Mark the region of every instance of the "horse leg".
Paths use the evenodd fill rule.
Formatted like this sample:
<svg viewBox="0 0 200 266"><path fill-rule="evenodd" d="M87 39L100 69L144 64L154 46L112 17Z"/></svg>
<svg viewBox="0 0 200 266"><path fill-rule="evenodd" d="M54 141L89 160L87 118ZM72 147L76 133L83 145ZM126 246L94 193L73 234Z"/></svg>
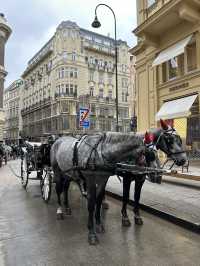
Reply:
<svg viewBox="0 0 200 266"><path fill-rule="evenodd" d="M64 217L62 209L61 199L61 195L63 191L62 175L60 170L57 165L56 167L53 167L54 177L55 182L56 180L56 186L55 190L56 189L58 204L59 207L57 209L57 213L56 213L58 221L59 220L65 219L64 218Z"/></svg>
<svg viewBox="0 0 200 266"><path fill-rule="evenodd" d="M65 183L64 194L64 203L65 207L66 215L71 215L72 212L70 207L69 204L68 193L70 185L70 181L68 178Z"/></svg>
<svg viewBox="0 0 200 266"><path fill-rule="evenodd" d="M102 207L104 210L108 210L109 209L109 205L107 201L106 203L105 193L105 189L104 188L104 193L102 203Z"/></svg>
<svg viewBox="0 0 200 266"><path fill-rule="evenodd" d="M140 197L141 193L141 190L145 180L145 176L144 175L144 180L138 180L136 177L135 181L135 185L134 200L134 211L133 209L135 218L135 224L140 225L144 224L143 223L143 221L140 215L139 206Z"/></svg>
<svg viewBox="0 0 200 266"><path fill-rule="evenodd" d="M96 206L95 216L96 222L96 232L99 233L104 233L105 231L104 227L101 221L101 206L103 209L103 205L102 202L105 197L105 188L107 181L106 182L106 183L98 187L98 191L97 195Z"/></svg>
<svg viewBox="0 0 200 266"><path fill-rule="evenodd" d="M122 226L128 227L131 226L131 223L128 216L127 211L127 205L129 201L130 187L132 181L130 176L126 175L125 177L124 175L123 182L123 202L121 211L122 217Z"/></svg>
<svg viewBox="0 0 200 266"><path fill-rule="evenodd" d="M97 236L95 232L94 223L94 213L96 201L96 185L94 181L88 180L91 182L87 182L88 186L88 197L87 195L88 203L88 213L89 211L88 220L88 228L89 232L88 237L88 241L90 245L95 245L99 242ZM91 183L92 181L92 185Z"/></svg>

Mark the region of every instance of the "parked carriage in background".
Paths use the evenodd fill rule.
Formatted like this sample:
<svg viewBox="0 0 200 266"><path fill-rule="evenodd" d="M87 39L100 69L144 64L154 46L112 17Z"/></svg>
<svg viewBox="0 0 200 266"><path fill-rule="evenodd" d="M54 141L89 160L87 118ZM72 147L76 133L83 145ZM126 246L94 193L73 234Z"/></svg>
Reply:
<svg viewBox="0 0 200 266"><path fill-rule="evenodd" d="M26 190L29 180L38 180L40 181L41 193L43 199L47 204L50 199L52 187L52 172L50 162L50 154L51 144L50 142L46 143L32 142L25 141L21 146L21 181L22 185Z"/></svg>
<svg viewBox="0 0 200 266"><path fill-rule="evenodd" d="M9 154L9 149L10 147L2 143L0 143L0 166L1 168L4 161L5 165L6 165L8 160Z"/></svg>

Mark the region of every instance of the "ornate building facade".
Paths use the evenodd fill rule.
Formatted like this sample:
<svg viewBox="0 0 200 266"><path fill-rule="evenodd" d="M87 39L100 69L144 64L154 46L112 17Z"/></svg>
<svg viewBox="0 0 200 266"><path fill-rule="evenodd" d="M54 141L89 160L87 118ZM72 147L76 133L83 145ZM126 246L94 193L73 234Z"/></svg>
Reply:
<svg viewBox="0 0 200 266"><path fill-rule="evenodd" d="M51 133L70 133L82 131L79 125L79 109L87 106L90 110L90 127L87 131L100 131L115 130L116 126L115 97L115 68L114 61L115 57L114 42L112 38L105 36L80 28L76 23L69 21L64 21L58 26L54 35L28 63L28 65L22 76L24 80L23 105L22 109L23 129L23 135L39 136L46 132ZM130 79L130 56L126 42L118 40L118 80L119 88L118 92L119 98L119 125L120 131L129 131L130 127L129 101Z"/></svg>
<svg viewBox="0 0 200 266"><path fill-rule="evenodd" d="M160 118L167 120L169 123L173 123L182 137L186 139L187 145L194 147L200 146L200 112L199 114L200 77L200 1L192 0L137 0L137 10L138 26L133 32L137 37L138 41L136 46L131 49L131 53L136 56L136 79L137 101L138 131L144 131L151 127L155 127Z"/></svg>
<svg viewBox="0 0 200 266"><path fill-rule="evenodd" d="M4 140L3 139L3 135L4 119L3 100L4 81L5 77L6 77L7 73L4 67L5 46L5 45L11 33L11 29L7 22L7 21L2 13L0 15L0 141Z"/></svg>
<svg viewBox="0 0 200 266"><path fill-rule="evenodd" d="M4 140L7 142L14 143L18 143L19 135L20 137L20 132L22 129L21 109L22 104L21 99L22 101L23 84L23 80L19 79L19 80L14 81L9 87L4 90L4 108L5 114L4 135Z"/></svg>

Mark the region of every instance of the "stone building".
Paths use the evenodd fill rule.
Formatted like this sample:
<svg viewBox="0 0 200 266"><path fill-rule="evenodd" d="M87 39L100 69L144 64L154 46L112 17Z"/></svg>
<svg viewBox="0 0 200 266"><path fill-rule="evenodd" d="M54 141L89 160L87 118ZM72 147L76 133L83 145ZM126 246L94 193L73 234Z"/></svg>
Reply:
<svg viewBox="0 0 200 266"><path fill-rule="evenodd" d="M199 149L200 137L200 115L199 111L200 77L200 1L194 0L137 0L137 14L138 26L133 32L137 37L137 45L131 49L131 53L136 56L136 79L137 101L138 131L144 131L151 127L155 127L160 118L167 120L174 125L190 147Z"/></svg>
<svg viewBox="0 0 200 266"><path fill-rule="evenodd" d="M6 77L7 73L4 67L4 61L5 49L5 45L11 33L11 29L7 22L7 21L2 13L0 15L0 141L4 140L3 139L3 133L4 119L3 100L4 81L5 77Z"/></svg>
<svg viewBox="0 0 200 266"><path fill-rule="evenodd" d="M82 130L79 126L79 111L80 107L88 107L90 110L90 129L87 131L100 131L115 130L116 126L115 99L115 68L114 61L115 57L114 42L112 38L105 36L80 28L76 23L69 21L64 21L58 26L54 35L28 63L28 65L22 76L24 80L23 107L22 111L23 127L23 135L39 136L46 132L51 133L67 133L78 132ZM126 42L118 40L118 60L119 108L119 127L121 131L128 131L130 126L129 104L128 100L130 87L130 56Z"/></svg>
<svg viewBox="0 0 200 266"><path fill-rule="evenodd" d="M4 90L4 108L5 114L4 135L4 140L8 143L18 143L18 141L20 134L21 129L22 131L21 107L21 103L23 88L23 82L21 79L17 79L19 80L14 81L9 87Z"/></svg>

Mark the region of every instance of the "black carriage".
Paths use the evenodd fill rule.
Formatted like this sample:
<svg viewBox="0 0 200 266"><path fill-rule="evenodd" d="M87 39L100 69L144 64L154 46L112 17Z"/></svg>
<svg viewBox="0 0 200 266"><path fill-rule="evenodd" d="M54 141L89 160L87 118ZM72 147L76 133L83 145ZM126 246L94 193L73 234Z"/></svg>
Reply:
<svg viewBox="0 0 200 266"><path fill-rule="evenodd" d="M1 143L0 144L0 167L2 167L4 161L5 165L7 164L8 157L7 159L7 154L5 149L5 145Z"/></svg>
<svg viewBox="0 0 200 266"><path fill-rule="evenodd" d="M49 144L43 144L35 142L26 142L28 141L24 142L21 148L21 181L22 185L26 190L29 180L39 180L40 182L41 194L43 199L47 204L50 199L52 187L52 182L53 178L52 171L50 164L50 151L51 145Z"/></svg>

